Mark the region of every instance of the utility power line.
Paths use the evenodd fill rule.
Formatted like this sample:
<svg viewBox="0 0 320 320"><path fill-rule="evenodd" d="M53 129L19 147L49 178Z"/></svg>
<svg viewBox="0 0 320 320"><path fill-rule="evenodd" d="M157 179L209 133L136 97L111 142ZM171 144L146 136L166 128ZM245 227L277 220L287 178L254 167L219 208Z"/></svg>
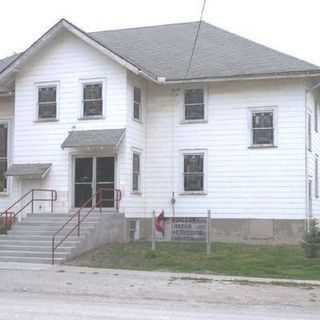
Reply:
<svg viewBox="0 0 320 320"><path fill-rule="evenodd" d="M203 17L206 5L206 0L203 0L203 3L201 11L200 18L198 24L196 35L195 37L193 46L191 54L188 65L185 76L185 78L187 78L189 74L192 64L192 62L195 51L196 48L199 35L201 26L203 19Z"/></svg>

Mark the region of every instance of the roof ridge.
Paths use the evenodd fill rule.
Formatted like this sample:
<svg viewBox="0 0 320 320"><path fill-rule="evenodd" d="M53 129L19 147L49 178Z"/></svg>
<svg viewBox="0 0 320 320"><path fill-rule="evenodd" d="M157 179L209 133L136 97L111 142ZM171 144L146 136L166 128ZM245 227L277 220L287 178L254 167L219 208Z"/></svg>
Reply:
<svg viewBox="0 0 320 320"><path fill-rule="evenodd" d="M119 28L115 29L101 30L89 32L86 33L91 34L106 32L121 31L131 30L144 29L161 27L168 26L178 25L189 24L197 23L200 21L190 21L188 22L183 22L171 23L155 25L145 26L137 27Z"/></svg>

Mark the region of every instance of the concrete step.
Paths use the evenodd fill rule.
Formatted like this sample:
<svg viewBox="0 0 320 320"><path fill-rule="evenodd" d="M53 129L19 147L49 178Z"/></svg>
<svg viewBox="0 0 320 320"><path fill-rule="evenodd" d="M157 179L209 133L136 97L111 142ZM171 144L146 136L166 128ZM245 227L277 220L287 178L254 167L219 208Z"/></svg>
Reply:
<svg viewBox="0 0 320 320"><path fill-rule="evenodd" d="M41 248L44 247L51 247L52 243L52 241L46 241L32 240L18 239L20 240L12 239L0 239L0 249L1 247L10 246L16 246L35 247ZM80 240L75 241L71 241L68 239L69 240L65 240L61 246L62 248L65 247L70 248L68 247L73 247L77 246L80 242Z"/></svg>
<svg viewBox="0 0 320 320"><path fill-rule="evenodd" d="M42 252L51 252L51 244L46 246L40 246L32 245L34 246L26 245L8 244L4 245L0 243L0 255L1 255L3 251L23 251ZM77 246L62 246L56 249L57 254L58 253L68 253Z"/></svg>
<svg viewBox="0 0 320 320"><path fill-rule="evenodd" d="M6 256L2 256L1 254L0 258L0 262L10 262L29 263L33 263L38 264L36 263L42 264L40 263L47 264L51 264L52 262L52 258L50 257L51 258L27 257L20 257ZM63 262L64 260L64 258L55 258L55 263L58 264Z"/></svg>
<svg viewBox="0 0 320 320"><path fill-rule="evenodd" d="M50 258L52 257L52 253L50 249L50 251L45 251L41 252L37 251L33 251L5 250L1 250L0 253L0 257L5 256L10 257L8 256L15 257L32 257L37 258L35 257L42 258ZM66 257L68 253L64 252L60 252L56 251L55 253L55 257L60 258L64 258Z"/></svg>
<svg viewBox="0 0 320 320"><path fill-rule="evenodd" d="M51 241L52 239L52 235L39 235L31 234L33 235L15 234L11 234L9 235L0 235L0 242L1 240L1 239L12 240L35 241ZM80 237L76 236L77 235L72 235L69 237L68 237L66 241L75 241L82 240L88 235L81 233ZM63 239L65 237L62 235L60 235L56 237L56 241Z"/></svg>
<svg viewBox="0 0 320 320"><path fill-rule="evenodd" d="M6 235L13 235L13 234L17 235L19 234L30 235L34 234L35 235L39 235L39 234L52 236L57 232L59 228L31 228L26 228L21 227L17 228L14 228L8 231ZM64 235L72 231L72 234L78 235L77 234L78 231L77 228L73 229L74 228L65 228L59 232L59 234ZM90 227L82 226L80 229L80 233L84 233L85 234L93 230L94 228L95 227Z"/></svg>

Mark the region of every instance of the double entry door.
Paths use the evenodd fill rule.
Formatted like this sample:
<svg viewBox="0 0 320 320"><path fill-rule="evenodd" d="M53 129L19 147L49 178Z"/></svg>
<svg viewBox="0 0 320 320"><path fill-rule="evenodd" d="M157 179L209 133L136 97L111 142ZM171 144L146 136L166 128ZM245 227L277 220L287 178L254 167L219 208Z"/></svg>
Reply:
<svg viewBox="0 0 320 320"><path fill-rule="evenodd" d="M74 164L74 207L78 208L79 207L84 206L89 208L95 206L107 208L112 208L114 207L115 165L114 157L76 157Z"/></svg>

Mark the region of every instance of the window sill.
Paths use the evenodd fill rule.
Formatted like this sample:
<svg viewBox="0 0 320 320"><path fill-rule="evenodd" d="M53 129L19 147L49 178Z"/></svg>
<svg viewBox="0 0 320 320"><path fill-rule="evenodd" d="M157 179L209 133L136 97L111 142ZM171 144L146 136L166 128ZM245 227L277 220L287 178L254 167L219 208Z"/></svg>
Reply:
<svg viewBox="0 0 320 320"><path fill-rule="evenodd" d="M204 119L200 120L183 120L179 123L182 124L195 124L208 123L208 120L207 119Z"/></svg>
<svg viewBox="0 0 320 320"><path fill-rule="evenodd" d="M131 195L142 196L142 192L140 191L131 191Z"/></svg>
<svg viewBox="0 0 320 320"><path fill-rule="evenodd" d="M0 197L5 197L9 196L9 192L7 191L3 191L5 192L0 192Z"/></svg>
<svg viewBox="0 0 320 320"><path fill-rule="evenodd" d="M179 195L184 196L191 196L195 195L199 196L197 195L206 196L207 194L207 192L201 191L187 191L179 193Z"/></svg>
<svg viewBox="0 0 320 320"><path fill-rule="evenodd" d="M55 122L60 121L56 118L42 118L44 119L40 119L34 120L34 123L38 123L49 122Z"/></svg>
<svg viewBox="0 0 320 320"><path fill-rule="evenodd" d="M103 116L90 116L86 117L81 117L77 119L81 121L86 120L98 120L105 119L105 117Z"/></svg>
<svg viewBox="0 0 320 320"><path fill-rule="evenodd" d="M139 123L139 124L143 125L143 121L141 119L137 119L133 118L132 120L135 122Z"/></svg>
<svg viewBox="0 0 320 320"><path fill-rule="evenodd" d="M274 149L279 147L275 145L251 145L253 146L249 146L248 149Z"/></svg>

